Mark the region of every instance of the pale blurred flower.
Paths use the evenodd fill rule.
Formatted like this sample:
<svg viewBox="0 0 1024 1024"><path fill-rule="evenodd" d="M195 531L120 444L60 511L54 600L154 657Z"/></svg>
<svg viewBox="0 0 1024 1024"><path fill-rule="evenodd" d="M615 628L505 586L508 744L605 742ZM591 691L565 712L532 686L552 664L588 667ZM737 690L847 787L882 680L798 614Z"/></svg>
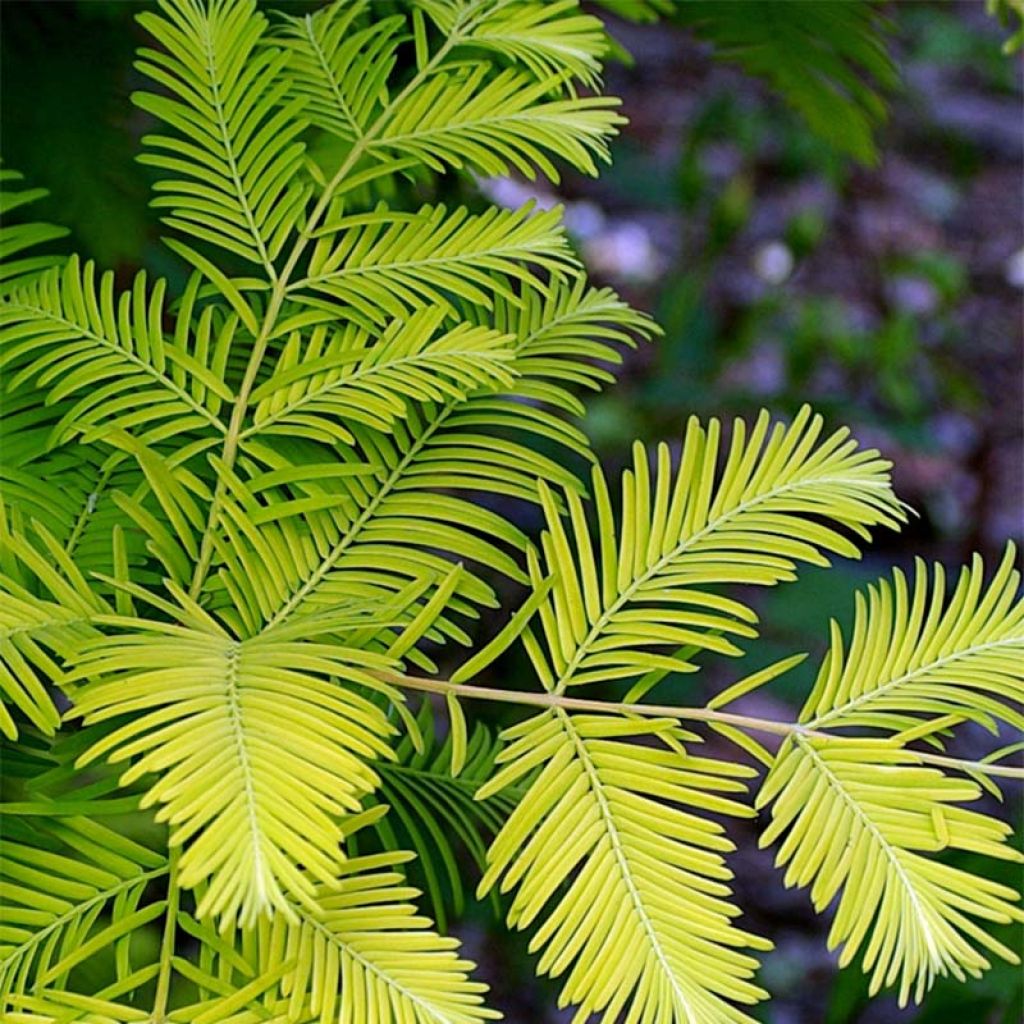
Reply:
<svg viewBox="0 0 1024 1024"><path fill-rule="evenodd" d="M1024 289L1024 248L1018 250L1006 260L1005 269L1005 276L1008 283L1017 288Z"/></svg>
<svg viewBox="0 0 1024 1024"><path fill-rule="evenodd" d="M596 272L614 278L635 281L650 281L659 274L661 262L650 235L646 228L637 223L627 222L611 226L606 230L584 241L583 250L587 265Z"/></svg>
<svg viewBox="0 0 1024 1024"><path fill-rule="evenodd" d="M794 267L794 259L793 254L789 247L782 241L774 240L763 244L754 252L753 265L756 274L767 283L775 285L780 284L786 280L792 272Z"/></svg>
<svg viewBox="0 0 1024 1024"><path fill-rule="evenodd" d="M566 208L564 218L567 229L579 239L584 240L591 238L600 233L606 225L606 216L600 207L595 203L589 200L569 203Z"/></svg>

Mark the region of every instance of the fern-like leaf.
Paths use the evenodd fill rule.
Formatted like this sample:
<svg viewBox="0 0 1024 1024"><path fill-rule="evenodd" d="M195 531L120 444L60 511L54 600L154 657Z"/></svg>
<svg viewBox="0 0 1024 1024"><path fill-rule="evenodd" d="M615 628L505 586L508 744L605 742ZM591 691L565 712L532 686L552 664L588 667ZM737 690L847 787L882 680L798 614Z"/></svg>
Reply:
<svg viewBox="0 0 1024 1024"><path fill-rule="evenodd" d="M162 916L167 902L143 899L148 884L167 875L167 859L110 828L82 816L33 818L31 826L13 827L15 823L5 815L4 839L0 839L0 885L4 897L0 904L0 1009L30 990L62 988L73 968L98 952L113 948L119 964L127 966L131 933Z"/></svg>
<svg viewBox="0 0 1024 1024"><path fill-rule="evenodd" d="M834 620L831 627L831 648L800 718L810 728L860 726L879 727L899 732L922 725L921 716L976 720L994 730L1000 720L1015 729L1024 729L1022 662L1024 658L1024 601L1019 598L1020 574L1014 565L1016 551L1011 543L993 579L984 586L984 568L980 555L962 570L952 596L947 597L944 569L936 563L930 582L926 564L918 559L912 588L901 570L894 570L892 582L883 579L856 598L854 623L849 648L845 648L842 631Z"/></svg>
<svg viewBox="0 0 1024 1024"><path fill-rule="evenodd" d="M285 15L275 39L288 54L289 93L301 102L304 115L316 126L349 141L361 138L380 114L382 101L386 95L384 86L395 65L405 20L400 14L365 22L370 0L351 0L331 4L306 16Z"/></svg>
<svg viewBox="0 0 1024 1024"><path fill-rule="evenodd" d="M4 552L0 574L0 692L4 703L0 705L0 732L13 739L19 730L6 704L11 704L41 732L52 735L61 721L47 684L66 684L63 662L99 634L94 623L111 608L94 591L54 536L37 522L32 532L12 528L4 506L0 503L0 551Z"/></svg>
<svg viewBox="0 0 1024 1024"><path fill-rule="evenodd" d="M41 272L63 262L63 257L50 254L28 254L32 249L68 235L66 228L41 222L11 223L11 212L46 196L45 189L23 189L16 191L11 186L23 179L21 173L8 169L0 169L0 275L0 296L27 285Z"/></svg>
<svg viewBox="0 0 1024 1024"><path fill-rule="evenodd" d="M281 103L289 88L282 74L288 54L263 44L268 20L257 12L255 0L174 1L160 0L160 13L140 13L139 21L162 45L164 50L143 49L137 67L172 94L135 93L134 102L178 131L178 135L150 135L145 140L150 150L141 159L177 177L159 182L154 206L171 209L166 224L259 265L270 279L276 276L274 262L297 225L312 188L301 176L304 146L299 137L306 125L298 115L300 103Z"/></svg>
<svg viewBox="0 0 1024 1024"><path fill-rule="evenodd" d="M947 599L943 569L936 565L932 582L920 560L912 590L900 570L857 596L853 634L847 650L839 627L832 623L832 643L801 716L802 728L781 749L758 797L759 806L774 800L772 823L761 840L765 845L785 834L777 859L788 864L787 884L811 885L811 898L819 911L841 892L829 944L843 943L842 964L862 951L872 990L898 983L900 1001L920 1000L937 975L975 976L989 966L983 948L1016 962L1016 955L988 935L973 918L1003 923L1024 918L1014 903L1017 894L986 879L924 856L947 849L961 849L1017 861L1024 858L1005 843L1011 828L985 814L959 807L982 794L977 781L949 779L903 744L922 737L938 744L940 730L971 719L995 730L999 721L1020 729L1024 689L1024 612L1012 544L987 588L980 557L963 570L953 594ZM878 727L892 734L890 739L821 738L821 728Z"/></svg>
<svg viewBox="0 0 1024 1024"><path fill-rule="evenodd" d="M5 893L0 913L0 1009L54 1022L130 1022L164 1014L168 995L175 996L168 1020L217 1024L251 1019L289 1021L372 1021L384 1024L471 1024L499 1016L482 1003L486 986L469 979L472 964L458 956L458 941L438 935L409 901L417 895L396 868L412 856L401 851L351 858L337 867L330 884L315 884L311 902L291 902L287 911L252 927L215 930L211 923L194 916L181 887L179 864L87 817L66 815L63 802L41 803L30 816L5 813L5 836L0 842L0 885ZM89 996L75 992L70 972L110 963L115 981ZM158 950L149 953L138 934L155 925L163 935ZM179 940L199 941L198 953L187 958L174 953ZM139 1004L138 990L156 991L151 1014ZM345 828L352 832L364 823L348 817Z"/></svg>
<svg viewBox="0 0 1024 1024"><path fill-rule="evenodd" d="M912 996L919 1003L937 976L976 977L990 966L984 949L1017 964L1018 955L986 933L977 921L1001 923L1024 920L1017 891L924 854L959 849L1024 863L1024 856L1006 843L1011 827L985 814L959 806L979 798L982 789L973 782L948 778L934 768L921 765L915 753L878 740L813 740L798 735L781 750L757 800L760 806L774 800L771 824L761 838L764 846L785 835L776 860L787 865L786 884L811 885L811 899L819 913L839 894L838 909L829 934L829 948L844 943L839 965L846 965L861 951L865 971L870 973L872 995L884 985L898 984L901 1006Z"/></svg>
<svg viewBox="0 0 1024 1024"><path fill-rule="evenodd" d="M560 83L557 77L535 82L531 75L511 69L489 79L489 67L484 66L465 72L439 73L413 92L388 120L369 149L380 149L393 156L409 156L438 172L449 166L495 176L518 172L532 180L538 168L550 181L559 182L559 172L550 157L557 157L586 173L597 176L596 158L608 162L607 140L625 120L613 112L617 102L601 97L546 99Z"/></svg>
<svg viewBox="0 0 1024 1024"><path fill-rule="evenodd" d="M279 39L290 55L291 93L306 104L310 117L319 127L357 145L359 154L371 160L417 163L438 171L449 167L502 175L514 169L533 179L537 170L556 182L560 176L552 158L557 157L586 172L596 174L595 158L608 160L607 142L623 119L613 112L618 101L602 96L559 96L574 76L593 86L605 44L599 21L578 12L576 0L562 0L543 9L535 5L488 0L467 6L431 0L420 5L445 34L444 47L429 57L422 21L413 20L419 74L391 97L387 94L405 21L401 15L364 24L365 3L335 3L309 16L287 18ZM479 59L480 51L500 54L518 65L495 72L492 61Z"/></svg>
<svg viewBox="0 0 1024 1024"><path fill-rule="evenodd" d="M147 292L145 271L138 274L131 291L115 294L112 271L104 273L97 284L94 264L71 259L63 269L50 271L32 285L13 294L0 311L3 347L0 351L0 366L10 375L8 386L13 389L28 381L46 392L48 403L75 398L49 433L51 444L82 434L100 436L111 430L134 432L144 441L202 429L226 432L218 414L223 403L234 398L230 389L212 367L223 367L234 330L223 331L212 349L205 352L182 332L166 339L162 322L165 282L159 281Z"/></svg>
<svg viewBox="0 0 1024 1024"><path fill-rule="evenodd" d="M181 882L187 888L209 882L198 912L248 924L273 909L288 912L287 895L309 903L315 880L330 881L341 856L338 814L359 808L359 798L378 782L367 761L391 753L384 739L392 730L379 708L351 689L352 683L379 688L366 667L387 667L388 660L360 651L267 634L239 643L201 610L185 601L177 624L130 620L117 622L125 632L84 644L73 659L69 681L86 681L76 697L73 714L89 723L133 716L89 749L84 762L107 756L114 763L135 759L121 778L124 785L153 772L160 774L144 798L143 806L162 805L156 817L171 824L171 845L186 847L181 860ZM346 686L327 680L341 675ZM302 863L311 878L297 870Z"/></svg>
<svg viewBox="0 0 1024 1024"><path fill-rule="evenodd" d="M418 856L407 868L413 880L421 878L434 915L443 932L446 926L448 905L458 915L465 908L464 868L458 853L463 848L481 871L485 868L487 841L496 834L515 805L516 790L507 789L488 800L474 800L474 793L493 775L500 744L489 728L477 723L468 736L462 765L453 764L454 747L451 731L442 744L434 739L434 716L427 701L417 719L424 737L420 751L407 736L397 748L397 760L379 765L381 783L375 797L388 806L388 812L373 824L380 840L388 850L412 849Z"/></svg>
<svg viewBox="0 0 1024 1024"><path fill-rule="evenodd" d="M426 12L447 38L455 38L521 64L540 81L575 78L592 88L598 85L602 59L608 48L604 28L599 19L581 12L578 0L556 0L540 5L524 1L486 0L468 7L460 0L415 0L417 6Z"/></svg>
<svg viewBox="0 0 1024 1024"><path fill-rule="evenodd" d="M253 425L241 438L268 433L281 433L324 441L350 443L355 440L344 424L358 422L387 433L396 419L406 417L410 403L443 401L476 390L512 384L508 366L511 356L507 337L489 329L463 324L438 335L444 311L436 307L419 310L403 322L394 322L376 339L354 325L329 336L326 326L316 328L305 345L296 334L285 347L272 375L253 393Z"/></svg>
<svg viewBox="0 0 1024 1024"><path fill-rule="evenodd" d="M872 0L822 4L809 0L732 0L728 3L710 3L703 0L687 0L674 6L675 16L713 44L723 59L735 61L749 73L766 79L805 120L812 131L836 149L869 164L877 158L872 131L885 120L887 111L883 96L897 87L899 76L885 42L886 24Z"/></svg>
<svg viewBox="0 0 1024 1024"><path fill-rule="evenodd" d="M339 312L341 316L363 315L369 325L407 316L410 310L426 304L451 309L450 295L490 308L494 294L515 302L518 298L505 279L511 278L543 291L546 287L527 265L532 265L558 277L576 273L576 263L566 247L558 210L535 213L529 205L517 211L493 209L472 216L462 207L449 213L443 206L425 207L412 214L398 214L379 206L373 213L332 221L323 227L304 277L289 286L290 298L300 303Z"/></svg>
<svg viewBox="0 0 1024 1024"><path fill-rule="evenodd" d="M736 798L747 789L740 780L754 774L746 767L681 753L676 740L668 749L624 742L627 738L674 733L674 720L638 721L622 717L567 714L561 710L544 712L502 733L509 745L497 758L502 769L477 793L481 799L525 779L533 780L490 848L481 893L500 883L502 892L516 887L508 922L519 929L537 925L529 949L543 952L537 970L558 977L568 972L561 1000L579 1005L574 1019L581 1022L597 1012L609 1024L625 1013L639 1021L669 1020L697 1024L714 1021L748 1022L752 1019L725 1000L753 1003L767 994L750 981L758 963L745 949L770 949L770 944L735 926L728 882L732 876L722 857L734 847L721 826L703 817L706 812L749 817L753 812Z"/></svg>
<svg viewBox="0 0 1024 1024"><path fill-rule="evenodd" d="M469 1024L501 1016L483 1005L484 984L468 980L471 963L457 956L458 940L439 936L409 901L419 895L394 868L410 859L411 853L391 852L348 859L331 885L317 886L313 905L295 908L295 920L280 915L258 927L260 967L272 971L280 965L280 951L287 950L290 966L281 980L282 991L289 996L289 1019L311 1019L327 1024L337 1021L372 1021L378 1024Z"/></svg>
<svg viewBox="0 0 1024 1024"><path fill-rule="evenodd" d="M541 486L548 529L541 542L545 568L531 551L530 574L538 601L543 646L530 628L522 635L541 684L556 695L575 685L694 666L656 651L666 646L739 652L722 634L752 635L752 614L744 605L708 588L736 582L772 584L792 577L797 561L824 562L826 553L856 554L855 544L830 523L863 538L872 526L895 523L901 512L888 486L887 467L873 451L859 451L842 431L819 443L823 423L805 408L788 428L761 416L749 437L738 423L723 465L718 467L718 422L704 430L692 420L674 481L666 447L659 452L657 477L652 486L646 453L637 447L632 470L623 475L622 528L617 534L608 489L600 470L593 474L599 543L595 552L581 499L571 490L566 493L572 541L552 496ZM578 1020L597 1010L610 1022L630 1004L638 1019L692 1021L750 1019L726 1001L755 1002L763 993L749 981L757 961L736 949L761 943L733 926L719 852L719 840L701 842L711 825L689 810L669 828L658 824L669 815L658 798L704 811L749 814L745 806L714 793L744 790L731 767L670 751L625 746L618 738L656 729L650 722L570 716L560 709L542 714L504 734L515 742L499 757L512 763L480 790L487 795L535 770L537 777L490 849L483 889L502 877L504 888L518 886L509 921L521 927L535 919L568 872L575 878L572 890L534 937L534 949L550 944L539 968L560 973L573 966L563 998L580 1005ZM701 913L683 923L669 908L697 903ZM613 905L594 901L613 886L620 895Z"/></svg>
<svg viewBox="0 0 1024 1024"><path fill-rule="evenodd" d="M553 282L547 296L525 287L512 301L497 296L493 311L495 329L512 336L514 393L479 390L438 403L416 405L386 433L353 424L351 428L374 471L335 478L330 485L305 483L332 507L308 524L317 542L312 546L303 541L307 524L286 520L251 529L264 513L250 509L242 518L229 517L229 540L222 552L228 566L225 582L235 592L249 595L241 605L253 607L252 621L277 621L322 608L354 587L382 586L397 593L417 577L445 578L445 561L430 549L442 548L494 567L515 579L526 580L520 567L498 545L524 551L526 537L503 517L453 494L437 494L437 488L498 493L536 502L538 476L564 488L579 487L574 476L552 459L535 452L535 443L554 440L587 457L587 439L559 414L580 415L583 410L573 386L599 387L611 378L602 365L620 360L616 347L653 331L647 318L631 313L610 289L589 289L581 282ZM456 598L485 606L495 603L491 588L467 571L459 580ZM278 566L273 576L261 566Z"/></svg>
<svg viewBox="0 0 1024 1024"><path fill-rule="evenodd" d="M819 443L823 422L805 407L790 426L772 425L764 413L748 436L738 420L724 464L718 468L719 424L712 420L706 431L691 419L677 473L672 479L667 445L659 447L656 478L652 483L646 451L636 446L633 468L622 476L622 523L617 536L607 484L598 468L592 473L600 545L594 549L581 499L567 491L572 539L553 499L541 485L548 529L542 544L546 569L534 558L530 571L535 587L553 573L557 583L539 609L544 647L527 632L528 649L543 685L557 693L587 683L634 676L651 670L693 671L694 664L658 653L658 647L690 647L734 655L742 652L725 634L752 637L754 614L741 603L710 590L710 586L737 583L768 585L793 578L796 563L828 564L825 552L855 557L857 545L830 523L863 538L871 526L896 525L902 513L889 488L887 465L872 451L860 451L844 430Z"/></svg>

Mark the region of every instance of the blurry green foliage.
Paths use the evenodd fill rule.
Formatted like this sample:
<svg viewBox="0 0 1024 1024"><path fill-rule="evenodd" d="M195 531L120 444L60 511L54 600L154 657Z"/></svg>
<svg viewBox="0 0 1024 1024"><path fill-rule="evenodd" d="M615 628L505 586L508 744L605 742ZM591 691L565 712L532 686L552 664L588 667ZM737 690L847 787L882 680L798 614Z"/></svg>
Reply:
<svg viewBox="0 0 1024 1024"><path fill-rule="evenodd" d="M643 195L645 208L681 210L682 234L678 263L665 276L655 304L667 335L652 356L655 364L630 397L610 393L591 404L587 426L610 445L625 433L659 431L676 413L684 381L689 405L703 411L725 400L740 412L769 398L778 406L794 408L809 395L839 418L872 418L889 423L907 444L929 445L929 418L938 410L976 409L979 390L955 358L960 335L956 312L967 294L967 271L962 257L953 251L896 244L857 263L857 281L843 278L823 289L804 284L804 261L829 262L823 250L850 228L836 212L852 209L850 202L865 185L829 146L814 142L801 121L768 104L718 91L701 100L688 123L674 177L657 174L639 152L610 171L619 194ZM812 185L807 199L787 212L773 243L778 257L793 264L777 281L763 277L756 265L764 231L753 222L762 215L766 184L772 183L776 197L789 180L795 186ZM763 372L744 368L767 352L775 363ZM740 266L748 282L738 290L727 284Z"/></svg>
<svg viewBox="0 0 1024 1024"><path fill-rule="evenodd" d="M711 42L722 59L734 61L751 74L766 80L805 120L809 129L833 148L864 163L875 163L878 157L873 131L886 119L887 109L884 97L898 86L899 76L886 44L887 26L876 5L866 0L732 0L726 4L710 0L682 0L676 10L676 21L692 26L699 36Z"/></svg>
<svg viewBox="0 0 1024 1024"><path fill-rule="evenodd" d="M870 165L879 159L874 133L887 117L886 96L899 87L899 73L887 45L888 25L876 0L640 0L596 0L606 10L629 21L648 22L664 18L688 27L713 46L717 57L737 64L750 74L766 81L803 119L810 131L838 152Z"/></svg>
<svg viewBox="0 0 1024 1024"><path fill-rule="evenodd" d="M986 7L991 14L999 19L1002 24L1013 29L1011 35L1004 44L1003 53L1012 54L1018 52L1024 45L1024 0L986 0Z"/></svg>

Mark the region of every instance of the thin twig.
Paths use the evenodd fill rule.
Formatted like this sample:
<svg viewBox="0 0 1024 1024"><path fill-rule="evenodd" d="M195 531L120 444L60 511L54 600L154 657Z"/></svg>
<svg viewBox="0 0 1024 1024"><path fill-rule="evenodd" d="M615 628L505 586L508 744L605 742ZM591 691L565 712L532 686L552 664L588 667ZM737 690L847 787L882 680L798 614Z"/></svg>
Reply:
<svg viewBox="0 0 1024 1024"><path fill-rule="evenodd" d="M677 720L728 724L744 730L784 736L796 735L826 741L849 741L850 737L810 728L799 723L771 720L705 708L647 704L634 704L572 697L554 693L514 691L423 678L395 672L378 673L381 678L399 687L441 694L454 694L459 697L574 711L639 715L646 717L671 718ZM986 762L971 761L913 750L914 755L923 762L961 770L1024 780L1024 769Z"/></svg>

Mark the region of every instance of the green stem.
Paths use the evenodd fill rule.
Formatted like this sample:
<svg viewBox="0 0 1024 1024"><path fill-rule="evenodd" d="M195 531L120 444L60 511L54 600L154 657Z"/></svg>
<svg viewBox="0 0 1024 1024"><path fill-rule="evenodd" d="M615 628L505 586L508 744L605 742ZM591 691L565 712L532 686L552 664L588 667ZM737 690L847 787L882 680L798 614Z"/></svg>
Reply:
<svg viewBox="0 0 1024 1024"><path fill-rule="evenodd" d="M638 704L570 697L560 693L512 691L410 676L395 672L380 673L381 678L399 687L444 695L453 694L459 697L573 711L635 715L650 717L672 718L677 720L728 724L744 730L768 733L785 737L793 735L827 741L846 740L850 737L813 729L799 723L770 720L711 709L648 704ZM991 763L966 760L914 750L915 756L926 763L1009 778L1024 779L1024 769Z"/></svg>
<svg viewBox="0 0 1024 1024"><path fill-rule="evenodd" d="M459 40L454 33L386 107L365 134L357 140L323 192L299 236L281 273L273 282L270 300L235 402L225 438L221 459L226 469L219 475L205 526L199 554L189 590L190 598L198 599L212 562L215 538L223 503L227 493L226 476L234 467L250 398L260 368L289 288L289 281L304 251L328 209L337 188L365 152L377 133L385 126L395 107L431 73Z"/></svg>
<svg viewBox="0 0 1024 1024"><path fill-rule="evenodd" d="M175 847L170 850L169 863L169 882L166 914L160 952L159 968L156 991L151 1019L151 1024L164 1024L167 1020L167 1006L170 993L172 962L174 952L180 894L177 869L180 856L180 848Z"/></svg>
<svg viewBox="0 0 1024 1024"><path fill-rule="evenodd" d="M85 503L79 513L64 548L67 555L73 555L78 544L96 508L102 494L118 464L123 460L124 456L119 454L109 458L101 470L100 475L95 485L88 495Z"/></svg>

